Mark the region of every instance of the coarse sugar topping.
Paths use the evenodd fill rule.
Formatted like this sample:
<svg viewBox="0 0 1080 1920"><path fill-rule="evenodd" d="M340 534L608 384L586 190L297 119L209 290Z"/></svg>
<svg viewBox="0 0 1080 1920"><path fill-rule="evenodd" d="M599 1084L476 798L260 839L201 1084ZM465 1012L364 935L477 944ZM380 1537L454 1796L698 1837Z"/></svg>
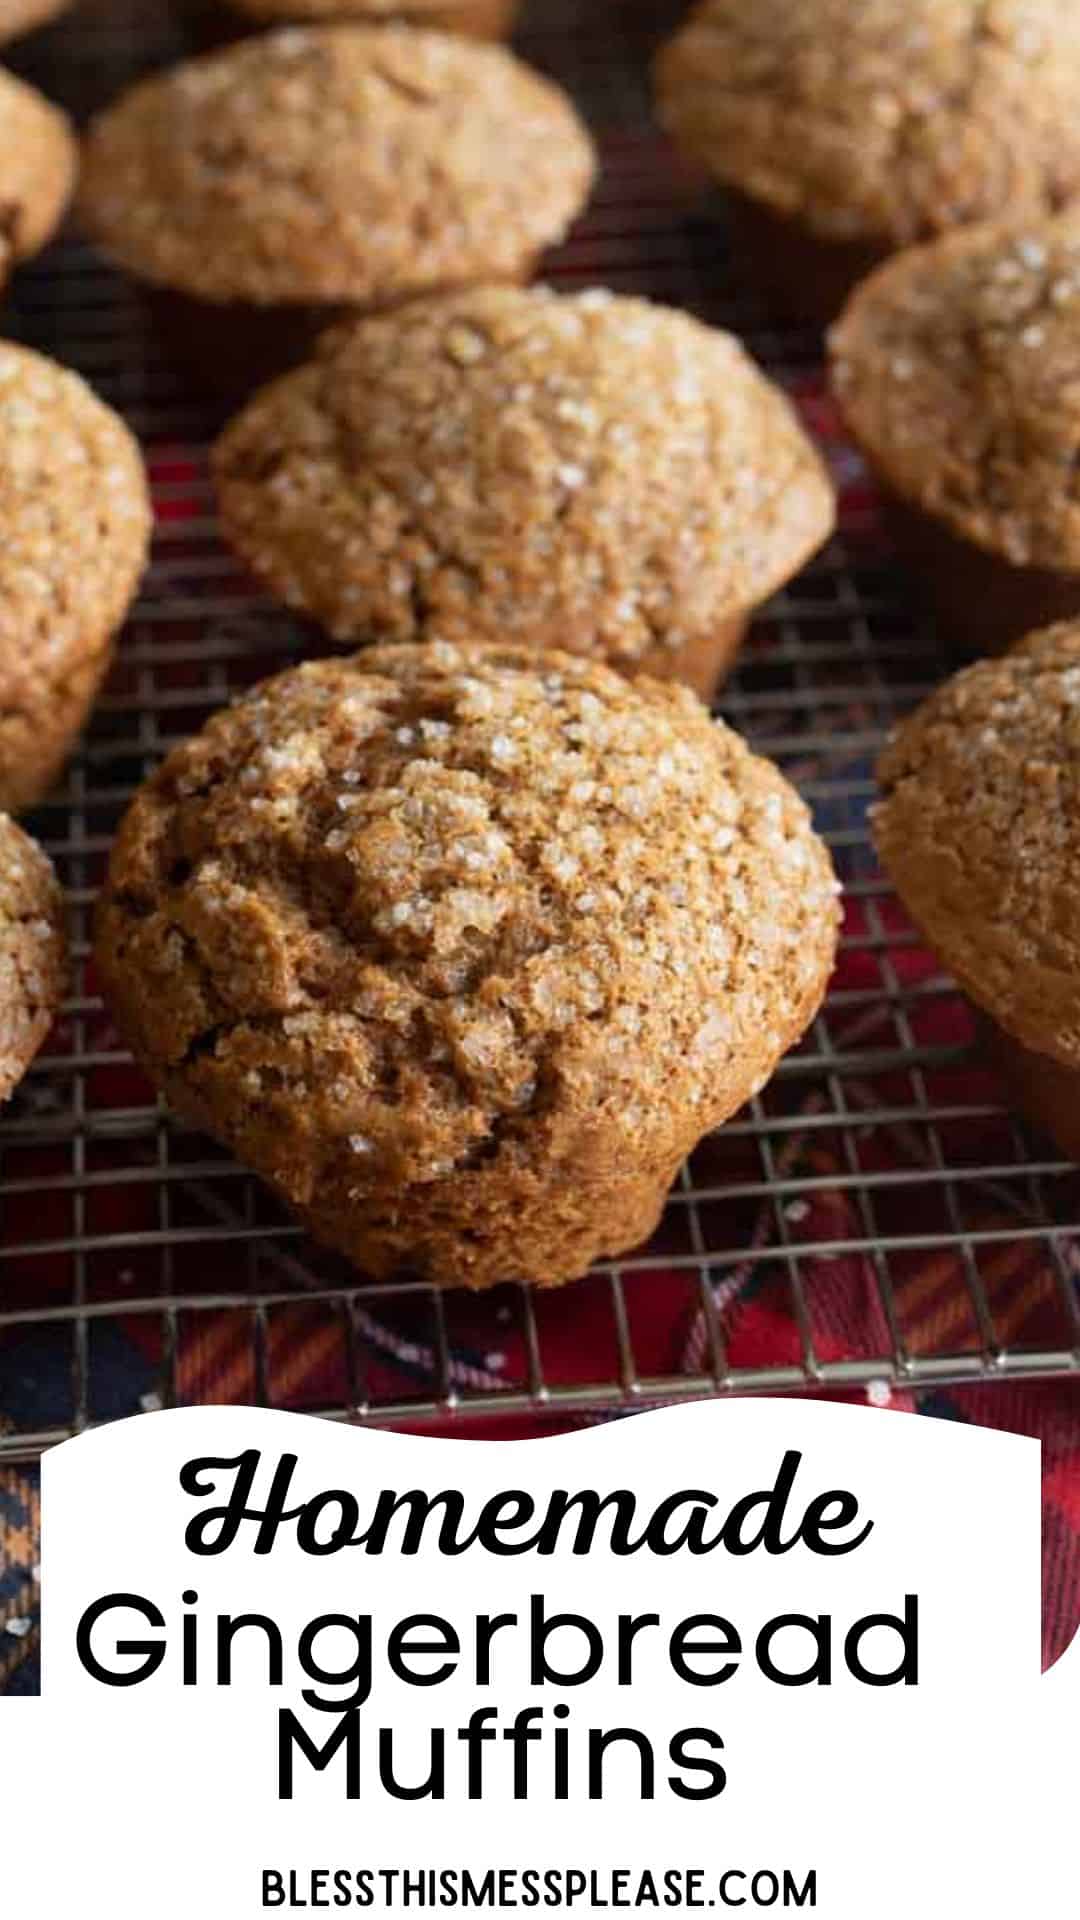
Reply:
<svg viewBox="0 0 1080 1920"><path fill-rule="evenodd" d="M0 341L0 805L17 812L45 793L73 742L108 663L112 640L136 589L145 558L151 520L148 490L139 450L122 421L100 402L77 375L20 346Z"/></svg>
<svg viewBox="0 0 1080 1920"><path fill-rule="evenodd" d="M96 397L77 375L26 349L0 341L0 704L10 713L42 682L61 682L88 654L102 650L126 609L145 557L151 511L142 461L135 443L122 421Z"/></svg>
<svg viewBox="0 0 1080 1920"><path fill-rule="evenodd" d="M884 796L874 815L874 836L883 862L913 918L965 989L1006 1031L1035 1051L1080 1067L1080 625L1066 623L1031 636L998 659L979 662L947 682L904 722L882 756L878 773Z"/></svg>
<svg viewBox="0 0 1080 1920"><path fill-rule="evenodd" d="M212 302L379 304L444 285L520 276L542 248L559 240L587 197L595 165L590 141L566 95L503 48L422 29L347 25L280 28L142 81L99 117L88 134L81 193L82 211L97 239L121 265L151 281Z"/></svg>
<svg viewBox="0 0 1080 1920"><path fill-rule="evenodd" d="M1074 0L770 0L703 0L659 58L660 113L673 133L719 176L783 215L799 218L829 241L869 241L891 250L954 227L1024 209L1035 215L1055 212L1080 191L1080 132L1074 107L1080 79L1080 13Z"/></svg>
<svg viewBox="0 0 1080 1920"><path fill-rule="evenodd" d="M888 262L859 289L831 336L834 387L852 430L899 494L946 521L954 530L1016 564L1080 570L1080 209L1047 221L1015 221L956 235Z"/></svg>
<svg viewBox="0 0 1080 1920"><path fill-rule="evenodd" d="M175 1090L191 1087L228 1138L244 1140L253 1101L305 1138L290 1196L303 1201L346 1148L366 1179L435 1180L486 1155L541 1159L569 1114L588 1113L594 1143L652 1140L654 1155L674 1155L761 1085L819 1003L834 953L837 910L831 864L795 791L686 692L644 681L631 686L604 668L569 656L439 645L376 648L354 658L309 663L260 687L173 754L135 801L117 839L100 927L99 959L137 1053Z"/></svg>
<svg viewBox="0 0 1080 1920"><path fill-rule="evenodd" d="M257 395L219 441L214 462L226 532L258 574L291 604L316 617L338 639L514 640L631 663L658 646L674 651L762 601L824 541L833 525L833 496L827 474L784 395L761 375L735 339L674 310L596 289L571 297L540 288L473 290L339 328L323 343L318 359Z"/></svg>

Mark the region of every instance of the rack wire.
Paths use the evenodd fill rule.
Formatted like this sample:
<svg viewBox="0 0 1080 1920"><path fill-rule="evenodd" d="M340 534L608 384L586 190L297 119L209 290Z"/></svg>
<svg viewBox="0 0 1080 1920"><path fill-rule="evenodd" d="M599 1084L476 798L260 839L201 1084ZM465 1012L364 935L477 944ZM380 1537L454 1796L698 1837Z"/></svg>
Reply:
<svg viewBox="0 0 1080 1920"><path fill-rule="evenodd" d="M846 892L846 924L838 977L810 1034L751 1105L691 1155L652 1245L551 1295L509 1285L484 1298L440 1294L418 1280L371 1284L307 1242L240 1166L164 1114L113 1034L88 963L91 907L115 825L133 789L165 751L233 692L302 653L311 642L247 583L217 539L204 456L216 422L147 331L137 296L71 234L20 279L15 323L24 339L76 367L128 418L147 450L159 519L153 562L106 695L62 787L30 822L54 856L71 898L77 983L46 1051L0 1120L0 1462L29 1458L100 1419L207 1398L296 1407L340 1420L381 1422L612 1409L718 1394L893 1388L1080 1374L1079 1174L1016 1126L973 1048L969 1013L913 934L877 869L865 831L874 754L889 726L942 675L943 664L883 546L850 452L831 448L847 490L842 536L765 614L719 709L798 783L831 845ZM549 264L548 277L565 286L601 281L686 307L739 333L829 437L817 340L788 331L743 288L725 250L721 209L700 205L648 116L646 59L673 10L658 0L534 0L521 49L571 88L600 138L604 174L588 218ZM19 53L20 70L82 117L142 71L183 51L182 25L152 0L95 0Z"/></svg>

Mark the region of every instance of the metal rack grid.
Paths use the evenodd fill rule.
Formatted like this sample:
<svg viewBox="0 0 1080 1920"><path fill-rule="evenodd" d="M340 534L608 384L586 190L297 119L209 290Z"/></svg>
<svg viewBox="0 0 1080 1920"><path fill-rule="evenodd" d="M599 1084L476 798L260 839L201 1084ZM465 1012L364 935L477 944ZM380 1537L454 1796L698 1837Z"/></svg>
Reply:
<svg viewBox="0 0 1080 1920"><path fill-rule="evenodd" d="M103 1417L226 1394L206 1348L228 1349L227 1396L350 1420L411 1421L444 1415L611 1409L717 1393L800 1391L1080 1374L1080 1175L1018 1129L972 1050L967 1010L918 944L878 872L865 834L873 755L886 729L941 676L942 665L855 496L846 506L843 537L766 612L720 710L798 782L830 843L846 890L847 920L838 979L810 1034L751 1105L691 1156L654 1244L553 1295L510 1286L481 1301L436 1292L419 1281L369 1285L308 1243L239 1166L167 1118L118 1046L87 965L90 910L114 827L133 788L166 749L238 688L296 656L306 644L289 620L257 598L216 539L204 454L215 423L146 332L137 297L72 236L20 279L16 324L26 340L78 367L127 417L148 450L159 520L154 560L108 690L62 789L33 820L70 890L78 981L47 1050L0 1121L0 1355L18 1386L0 1406L0 1461L27 1458ZM716 210L696 205L647 113L646 57L673 10L659 1L534 0L521 45L574 91L600 137L604 174L588 219L548 266L561 285L601 281L685 306L738 332L823 423L818 343L784 330L737 284ZM97 0L19 54L21 71L81 115L181 46L175 20L148 0ZM150 1388L133 1401L115 1381L118 1339L139 1353ZM38 1360L62 1346L66 1389L43 1405L34 1385ZM742 1316L748 1297L764 1308L748 1341ZM319 1362L298 1370L299 1349Z"/></svg>

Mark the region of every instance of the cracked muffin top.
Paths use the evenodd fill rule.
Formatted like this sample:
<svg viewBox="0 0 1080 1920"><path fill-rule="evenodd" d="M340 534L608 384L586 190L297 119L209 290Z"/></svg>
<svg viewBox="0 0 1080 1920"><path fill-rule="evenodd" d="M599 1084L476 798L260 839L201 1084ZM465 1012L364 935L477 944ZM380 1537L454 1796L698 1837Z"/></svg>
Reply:
<svg viewBox="0 0 1080 1920"><path fill-rule="evenodd" d="M561 238L590 191L594 165L591 144L567 97L502 48L416 28L342 26L285 29L250 39L141 82L93 123L85 150L82 208L92 233L119 265L152 282L211 302L383 304L441 286L523 275L543 248Z"/></svg>
<svg viewBox="0 0 1080 1920"><path fill-rule="evenodd" d="M5 764L11 731L20 716L35 715L31 738L19 745L19 755L44 752L52 704L62 709L69 685L81 677L89 661L103 653L126 611L144 563L152 513L139 449L121 420L75 375L30 350L0 341L0 793L19 790L18 770Z"/></svg>
<svg viewBox="0 0 1080 1920"><path fill-rule="evenodd" d="M542 1162L589 1117L596 1150L668 1155L735 1108L762 1083L816 1009L834 958L837 912L831 861L794 789L684 689L622 677L572 656L432 643L307 663L261 685L172 753L137 796L119 830L99 917L97 960L120 1026L155 1079L301 1205L336 1185L430 1183L461 1169Z"/></svg>
<svg viewBox="0 0 1080 1920"><path fill-rule="evenodd" d="M66 116L34 90L0 68L0 248L0 287L16 263L32 255L49 240L62 217L75 182L78 151Z"/></svg>
<svg viewBox="0 0 1080 1920"><path fill-rule="evenodd" d="M661 55L657 69L661 117L675 136L719 177L782 215L799 219L829 241L871 241L891 250L960 225L1019 211L1053 213L1080 193L1080 124L1074 107L1080 83L1080 13L1075 0L816 0L812 7L787 0L705 0Z"/></svg>
<svg viewBox="0 0 1080 1920"><path fill-rule="evenodd" d="M47 855L7 816L0 813L0 1102L9 1096L48 1033L64 991L66 965L60 889Z"/></svg>
<svg viewBox="0 0 1080 1920"><path fill-rule="evenodd" d="M5 42L40 26L66 10L72 0L0 0L0 42Z"/></svg>
<svg viewBox="0 0 1080 1920"><path fill-rule="evenodd" d="M675 649L763 600L825 540L834 521L828 476L785 399L755 368L737 341L680 313L598 290L571 297L536 289L480 289L353 323L324 338L315 360L264 390L223 434L213 457L225 531L256 572L282 599L315 617L338 639L506 639L594 654L625 666L658 644Z"/></svg>
<svg viewBox="0 0 1080 1920"><path fill-rule="evenodd" d="M854 435L898 494L947 522L954 531L1017 564L1080 570L1080 236L1080 209L1051 221L1014 223L959 234L889 261L859 288L830 338L835 391Z"/></svg>
<svg viewBox="0 0 1080 1920"><path fill-rule="evenodd" d="M1024 1046L1080 1068L1080 623L1066 623L1030 636L999 658L979 662L948 681L901 726L880 760L878 775L884 798L873 812L874 836L881 859L916 924L972 998Z"/></svg>

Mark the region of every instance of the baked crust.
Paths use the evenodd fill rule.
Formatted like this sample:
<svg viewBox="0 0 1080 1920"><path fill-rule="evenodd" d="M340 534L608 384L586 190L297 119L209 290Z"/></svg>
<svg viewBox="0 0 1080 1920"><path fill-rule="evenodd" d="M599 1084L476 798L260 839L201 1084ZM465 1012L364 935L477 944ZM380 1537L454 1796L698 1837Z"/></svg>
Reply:
<svg viewBox="0 0 1080 1920"><path fill-rule="evenodd" d="M8 73L0 69L0 143L4 155L2 184L0 188L0 287L14 266L43 247L59 225L74 187L77 165L77 149L68 118L35 90Z"/></svg>
<svg viewBox="0 0 1080 1920"><path fill-rule="evenodd" d="M126 426L75 374L29 350L0 341L0 806L15 811L43 796L70 751L110 661L113 636L126 615L144 564L152 514L141 456Z"/></svg>
<svg viewBox="0 0 1080 1920"><path fill-rule="evenodd" d="M1080 1065L1080 624L1070 622L1028 637L998 659L979 662L945 683L902 725L881 758L878 776L884 797L873 814L873 833L881 860L916 925L973 1001L1025 1047L1074 1068Z"/></svg>
<svg viewBox="0 0 1080 1920"><path fill-rule="evenodd" d="M54 871L44 852L6 816L0 813L0 1102L8 1098L47 1035L65 990L66 958L61 893Z"/></svg>
<svg viewBox="0 0 1080 1920"><path fill-rule="evenodd" d="M122 267L151 282L212 302L384 305L440 287L523 276L541 250L561 238L589 194L595 165L591 142L566 95L501 47L408 27L347 25L287 28L253 37L140 82L93 123L85 147L81 208L95 239Z"/></svg>
<svg viewBox="0 0 1080 1920"><path fill-rule="evenodd" d="M119 831L99 912L96 962L118 1024L144 1067L181 1115L219 1137L276 1188L314 1233L375 1275L407 1267L441 1284L481 1287L515 1277L556 1285L648 1235L685 1153L760 1087L818 1008L834 958L837 912L831 863L796 792L685 690L621 677L577 657L431 643L308 663L264 684L175 751L137 796Z"/></svg>
<svg viewBox="0 0 1080 1920"><path fill-rule="evenodd" d="M1073 0L815 0L812 6L784 0L704 0L661 54L656 71L660 114L678 140L716 175L783 215L796 216L829 241L879 241L891 251L949 229L1008 212L1053 213L1080 192L1080 127L1074 107L1080 82L1080 15Z"/></svg>
<svg viewBox="0 0 1080 1920"><path fill-rule="evenodd" d="M1080 498L1075 479L1080 457L1080 209L1048 222L1015 221L959 234L892 259L859 288L830 337L833 387L854 436L893 492L946 524L953 532L1015 565L1080 573Z"/></svg>
<svg viewBox="0 0 1080 1920"><path fill-rule="evenodd" d="M568 297L545 289L487 288L421 304L333 331L313 361L257 395L220 438L213 461L225 533L264 584L346 644L368 639L503 640L596 655L627 669L669 654L671 672L720 641L725 624L746 615L800 568L833 530L835 502L827 473L784 395L758 372L737 341L673 310L598 290Z"/></svg>

